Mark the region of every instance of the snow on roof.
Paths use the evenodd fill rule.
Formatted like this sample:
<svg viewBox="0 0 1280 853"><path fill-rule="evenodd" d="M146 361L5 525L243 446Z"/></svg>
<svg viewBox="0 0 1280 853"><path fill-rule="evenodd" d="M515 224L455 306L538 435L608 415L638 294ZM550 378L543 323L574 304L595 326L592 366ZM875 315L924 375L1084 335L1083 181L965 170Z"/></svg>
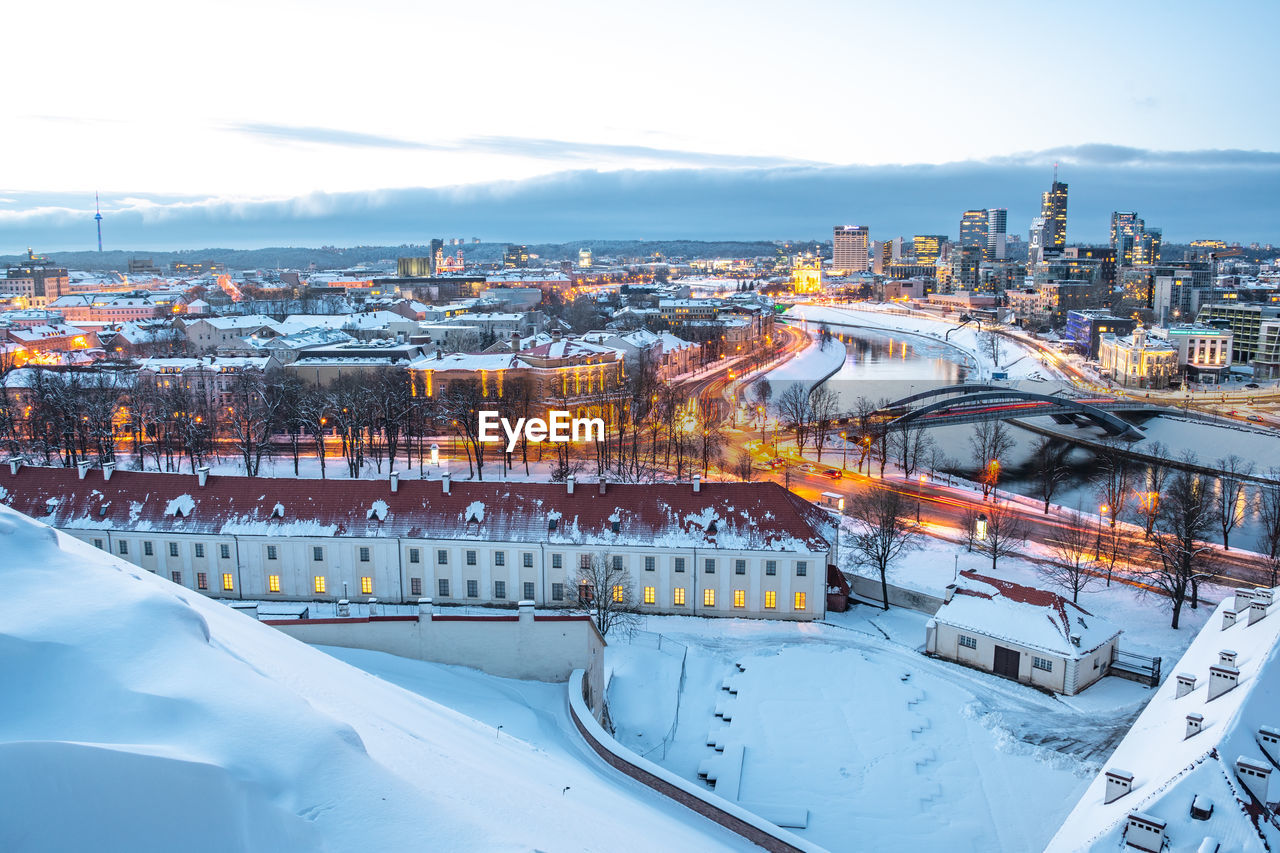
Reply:
<svg viewBox="0 0 1280 853"><path fill-rule="evenodd" d="M447 495L437 481L403 481L394 493L385 481L343 481L340 489L318 489L314 480L209 476L204 487L198 487L194 475L116 471L108 482L91 474L81 481L75 469L23 466L16 475L0 465L0 486L7 490L3 501L56 527L73 529L148 530L209 534L355 536L517 541L593 545L631 544L670 547L709 547L817 553L828 551L829 514L774 483L704 483L697 494L688 483L610 484L604 496L587 483L570 495L563 484L455 482ZM387 507L377 530L367 529L367 512L372 506ZM556 532L548 532L548 519L560 517ZM612 516L619 517L618 533L613 532ZM57 501L51 514L47 500Z"/></svg>
<svg viewBox="0 0 1280 853"><path fill-rule="evenodd" d="M1256 851L1280 849L1280 823L1274 813L1266 814L1254 803L1237 778L1235 765L1238 758L1267 761L1258 739L1259 728L1280 725L1280 604L1269 605L1266 617L1249 626L1246 611L1232 627L1222 629L1224 612L1236 609L1233 598L1221 603L1171 671L1197 676L1194 691L1178 699L1178 678L1166 678L1049 844L1046 853L1121 849L1126 818L1131 811L1141 811L1166 822L1171 852L1196 851L1205 837L1212 836L1223 842L1222 850ZM1229 648L1237 651L1238 686L1208 701L1209 669L1219 664L1221 651ZM1109 804L1104 803L1106 770L1124 766L1135 774L1131 792ZM1189 805L1199 795L1216 803L1211 819L1202 821L1190 818ZM1200 733L1186 737L1187 714L1203 715ZM1272 772L1272 798L1278 789ZM1273 748L1272 763L1280 759Z"/></svg>
<svg viewBox="0 0 1280 853"><path fill-rule="evenodd" d="M264 315L241 315L237 316L203 318L193 321L193 324L201 322L209 324L218 330L230 330L251 329L263 327L273 327L277 325L273 319Z"/></svg>
<svg viewBox="0 0 1280 853"><path fill-rule="evenodd" d="M1120 628L1092 614L1058 594L969 571L961 571L953 597L939 609L934 618L940 622L1068 658L1084 657L1122 632ZM1078 646L1071 641L1072 635L1081 638Z"/></svg>

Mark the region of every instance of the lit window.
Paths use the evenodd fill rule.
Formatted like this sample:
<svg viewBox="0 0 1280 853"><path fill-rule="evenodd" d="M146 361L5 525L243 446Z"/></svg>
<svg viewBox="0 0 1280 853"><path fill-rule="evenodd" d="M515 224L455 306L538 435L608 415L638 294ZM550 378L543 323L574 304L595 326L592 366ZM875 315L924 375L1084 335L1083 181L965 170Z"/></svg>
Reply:
<svg viewBox="0 0 1280 853"><path fill-rule="evenodd" d="M709 588L704 590L704 606L711 607L715 606L715 590Z"/></svg>
<svg viewBox="0 0 1280 853"><path fill-rule="evenodd" d="M494 581L494 599L506 599L506 585L505 581Z"/></svg>
<svg viewBox="0 0 1280 853"><path fill-rule="evenodd" d="M280 582L280 575L268 575L268 592L273 593L278 593L281 591Z"/></svg>
<svg viewBox="0 0 1280 853"><path fill-rule="evenodd" d="M676 557L674 560L674 571L680 573L685 572L685 557Z"/></svg>
<svg viewBox="0 0 1280 853"><path fill-rule="evenodd" d="M739 590L734 590L734 608L741 608L745 607L745 590Z"/></svg>
<svg viewBox="0 0 1280 853"><path fill-rule="evenodd" d="M591 602L594 597L592 588L590 584L585 582L579 584L578 591L578 598L580 603L584 603Z"/></svg>
<svg viewBox="0 0 1280 853"><path fill-rule="evenodd" d="M413 577L415 578L410 578L410 587L411 595L416 596L421 596L422 592L422 587L421 578Z"/></svg>
<svg viewBox="0 0 1280 853"><path fill-rule="evenodd" d="M449 579L438 579L438 594L442 597L449 597L450 593L449 583Z"/></svg>
<svg viewBox="0 0 1280 853"><path fill-rule="evenodd" d="M153 543L150 541L144 541L143 546L144 556L153 556L154 552Z"/></svg>
<svg viewBox="0 0 1280 853"><path fill-rule="evenodd" d="M744 575L746 572L746 560L740 559L735 561L735 574L740 575Z"/></svg>
<svg viewBox="0 0 1280 853"><path fill-rule="evenodd" d="M654 571L656 568L656 559L652 556L646 556L644 559L644 567L645 571Z"/></svg>
<svg viewBox="0 0 1280 853"><path fill-rule="evenodd" d="M685 604L686 590L682 587L675 587L673 593L673 605L682 606Z"/></svg>
<svg viewBox="0 0 1280 853"><path fill-rule="evenodd" d="M807 575L807 561L798 561L796 564L796 576L802 577Z"/></svg>
<svg viewBox="0 0 1280 853"><path fill-rule="evenodd" d="M313 589L316 594L323 594L326 592L327 584L327 579L323 576L314 576L313 581Z"/></svg>
<svg viewBox="0 0 1280 853"><path fill-rule="evenodd" d="M1039 657L1033 656L1033 668L1051 672L1053 669L1053 664L1052 660Z"/></svg>
<svg viewBox="0 0 1280 853"><path fill-rule="evenodd" d="M614 585L612 589L612 600L616 603L622 603L624 600L624 587L621 585Z"/></svg>
<svg viewBox="0 0 1280 853"><path fill-rule="evenodd" d="M313 546L313 561L319 562L324 560L324 556L323 547L319 546Z"/></svg>
<svg viewBox="0 0 1280 853"><path fill-rule="evenodd" d="M208 585L207 574L202 572L197 573L197 588L201 590L208 590Z"/></svg>
<svg viewBox="0 0 1280 853"><path fill-rule="evenodd" d="M273 545L268 545L266 551L267 549L267 559L273 561L278 559L278 553L277 546Z"/></svg>
<svg viewBox="0 0 1280 853"><path fill-rule="evenodd" d="M225 544L220 544L220 557L225 560L230 558L230 549L229 545Z"/></svg>
<svg viewBox="0 0 1280 853"><path fill-rule="evenodd" d="M201 543L196 543L194 546L194 557L204 559L205 553L204 545Z"/></svg>
<svg viewBox="0 0 1280 853"><path fill-rule="evenodd" d="M118 550L120 555L128 555L128 545L127 541L121 540L118 544Z"/></svg>
<svg viewBox="0 0 1280 853"><path fill-rule="evenodd" d="M478 598L478 580L467 580L467 597L472 598Z"/></svg>
<svg viewBox="0 0 1280 853"><path fill-rule="evenodd" d="M776 591L766 591L764 595L764 605L766 609L776 609L776 601L777 595Z"/></svg>
<svg viewBox="0 0 1280 853"><path fill-rule="evenodd" d="M535 593L535 586L533 582L524 582L523 587L523 598L526 600L533 600Z"/></svg>
<svg viewBox="0 0 1280 853"><path fill-rule="evenodd" d="M652 586L645 586L643 594L643 603L651 605L656 603L656 588Z"/></svg>
<svg viewBox="0 0 1280 853"><path fill-rule="evenodd" d="M359 550L359 562L370 562L370 549L367 547L361 547Z"/></svg>
<svg viewBox="0 0 1280 853"><path fill-rule="evenodd" d="M977 648L977 642L976 638L964 635L959 635L958 640L959 645L966 648L975 649Z"/></svg>
<svg viewBox="0 0 1280 853"><path fill-rule="evenodd" d="M181 585L182 581L182 575L181 571L171 571L171 579L173 583Z"/></svg>
<svg viewBox="0 0 1280 853"><path fill-rule="evenodd" d="M794 609L797 611L802 611L806 609L806 593L802 592L796 592L794 596Z"/></svg>
<svg viewBox="0 0 1280 853"><path fill-rule="evenodd" d="M361 589L361 593L367 595L372 594L373 590L373 584L372 577L366 576L362 576L360 580Z"/></svg>

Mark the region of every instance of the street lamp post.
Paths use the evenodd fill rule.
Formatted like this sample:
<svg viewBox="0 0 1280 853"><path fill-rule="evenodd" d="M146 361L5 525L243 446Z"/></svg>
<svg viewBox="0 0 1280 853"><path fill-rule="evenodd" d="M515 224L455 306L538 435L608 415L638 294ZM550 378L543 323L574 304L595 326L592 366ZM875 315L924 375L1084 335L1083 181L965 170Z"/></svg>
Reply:
<svg viewBox="0 0 1280 853"><path fill-rule="evenodd" d="M1101 540L1103 516L1109 509L1108 504L1101 504L1098 517L1096 547L1095 548L1095 559L1101 560L1101 548L1102 544Z"/></svg>
<svg viewBox="0 0 1280 853"><path fill-rule="evenodd" d="M917 525L921 524L921 513L922 493L923 487L927 479L927 475L921 474L918 479L916 518Z"/></svg>
<svg viewBox="0 0 1280 853"><path fill-rule="evenodd" d="M846 432L841 432L840 436L842 440L842 471L847 469L847 436Z"/></svg>
<svg viewBox="0 0 1280 853"><path fill-rule="evenodd" d="M988 529L988 520L985 513L980 513L975 522L974 529L974 534L973 541L980 542L986 540ZM971 546L968 550L972 550Z"/></svg>

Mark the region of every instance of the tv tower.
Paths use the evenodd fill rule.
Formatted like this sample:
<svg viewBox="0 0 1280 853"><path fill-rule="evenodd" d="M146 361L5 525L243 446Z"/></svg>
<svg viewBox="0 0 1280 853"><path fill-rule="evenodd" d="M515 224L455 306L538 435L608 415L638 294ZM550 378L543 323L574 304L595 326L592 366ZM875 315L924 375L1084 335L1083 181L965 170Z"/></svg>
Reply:
<svg viewBox="0 0 1280 853"><path fill-rule="evenodd" d="M97 227L98 249L99 253L103 251L101 226L101 222L103 218L100 209L98 194L99 193L95 192L95 218Z"/></svg>

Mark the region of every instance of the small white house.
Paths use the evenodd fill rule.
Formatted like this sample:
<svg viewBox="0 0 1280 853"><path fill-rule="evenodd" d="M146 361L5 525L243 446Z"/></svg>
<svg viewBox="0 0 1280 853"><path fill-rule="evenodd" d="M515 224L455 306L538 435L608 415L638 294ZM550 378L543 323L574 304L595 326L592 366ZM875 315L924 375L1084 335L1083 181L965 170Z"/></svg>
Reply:
<svg viewBox="0 0 1280 853"><path fill-rule="evenodd" d="M1092 614L1058 594L965 570L948 590L946 600L926 627L926 653L1069 696L1077 693L1107 673L1122 629Z"/></svg>

